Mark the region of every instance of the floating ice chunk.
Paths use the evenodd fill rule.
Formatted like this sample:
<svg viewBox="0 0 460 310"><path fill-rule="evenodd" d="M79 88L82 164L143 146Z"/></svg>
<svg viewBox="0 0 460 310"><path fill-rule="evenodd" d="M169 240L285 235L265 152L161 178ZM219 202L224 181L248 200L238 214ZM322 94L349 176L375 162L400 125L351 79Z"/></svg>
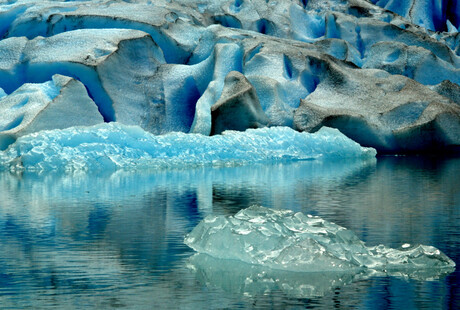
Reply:
<svg viewBox="0 0 460 310"><path fill-rule="evenodd" d="M414 246L405 245L399 249L394 249L383 246L368 247L350 230L315 216L307 216L287 210L274 210L258 206L253 206L238 212L235 216L209 216L197 225L191 233L186 236L185 243L198 252L210 255L216 258L238 260L246 263L260 265L274 269L303 272L334 271L360 271L364 269L370 269L380 271L390 271L441 268L452 268L456 266L452 260L435 247L422 245Z"/></svg>
<svg viewBox="0 0 460 310"><path fill-rule="evenodd" d="M321 158L368 158L376 156L376 151L371 148L363 148L358 144L347 138L336 129L324 128L314 134L300 133L286 127L277 127L248 130L244 132L227 131L220 135L210 137L197 134L173 133L157 136L147 132L136 126L129 126L116 123L106 123L88 127L76 127L60 130L43 131L21 137L4 152L0 152L0 169L37 171L58 170L78 170L163 168L201 166L234 166L252 163L289 161L294 160L307 160Z"/></svg>

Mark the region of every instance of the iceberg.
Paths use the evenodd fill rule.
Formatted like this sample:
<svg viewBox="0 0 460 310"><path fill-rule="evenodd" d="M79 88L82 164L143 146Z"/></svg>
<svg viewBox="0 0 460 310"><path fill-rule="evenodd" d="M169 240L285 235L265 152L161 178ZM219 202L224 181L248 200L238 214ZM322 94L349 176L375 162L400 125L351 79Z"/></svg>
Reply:
<svg viewBox="0 0 460 310"><path fill-rule="evenodd" d="M196 251L220 259L241 261L248 264L260 265L270 269L298 272L326 272L330 271L345 272L361 272L365 270L374 270L378 272L390 272L439 269L450 270L455 267L455 263L438 249L432 246L403 244L400 249L389 248L383 245L373 246L367 246L350 230L316 216L306 215L288 210L274 210L259 206L252 206L239 212L232 216L217 216L211 215L202 220L185 238L183 242Z"/></svg>
<svg viewBox="0 0 460 310"><path fill-rule="evenodd" d="M226 131L221 135L207 136L199 134L171 133L157 136L145 131L138 126L130 126L117 123L103 123L92 126L72 127L60 130L41 131L20 137L3 152L0 152L0 170L21 171L90 171L124 169L147 169L195 167L200 166L234 166L257 163L282 162L301 160L349 158L374 158L377 152L371 148L364 148L335 129L324 128L314 134L297 132L287 127L280 127L249 129L244 132Z"/></svg>

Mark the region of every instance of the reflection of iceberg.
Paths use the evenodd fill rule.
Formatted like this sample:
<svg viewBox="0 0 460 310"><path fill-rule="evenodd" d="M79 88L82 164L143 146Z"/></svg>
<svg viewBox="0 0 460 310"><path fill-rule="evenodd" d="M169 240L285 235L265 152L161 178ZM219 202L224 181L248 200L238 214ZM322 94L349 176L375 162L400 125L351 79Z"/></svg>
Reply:
<svg viewBox="0 0 460 310"><path fill-rule="evenodd" d="M455 266L454 262L435 247L421 245L413 247L409 245L403 245L401 249L392 249L381 245L373 247L368 247L351 231L343 227L314 216L283 210L274 210L256 206L239 211L236 215L227 217L219 216L207 216L185 239L185 243L200 253L205 253L217 258L236 260L280 270L301 272L338 271L360 271L365 270L388 271L394 272L410 270L451 268Z"/></svg>
<svg viewBox="0 0 460 310"><path fill-rule="evenodd" d="M284 162L294 160L304 160L320 158L364 158L375 157L375 149L363 148L334 129L324 128L314 134L300 133L285 127L253 129L242 132L228 131L222 135L209 137L197 134L172 133L160 136L155 136L135 126L128 126L116 123L109 123L86 127L76 127L60 130L43 131L21 137L4 152L0 152L0 166L12 170L48 171L53 170L69 171L82 170L97 170L161 168L204 166L231 166L266 162Z"/></svg>
<svg viewBox="0 0 460 310"><path fill-rule="evenodd" d="M330 271L308 272L297 272L265 268L265 266L249 264L235 260L230 260L218 259L206 254L199 253L194 255L189 259L188 268L194 271L198 280L205 285L212 287L217 287L227 292L253 296L265 294L272 291L281 291L288 296L295 298L310 298L324 296L338 288L351 284L353 282L365 280L377 276L391 276L421 280L426 280L438 278L448 274L454 270L454 267L450 268L415 270L408 270L396 272L384 272L366 269L354 272L352 271Z"/></svg>
<svg viewBox="0 0 460 310"><path fill-rule="evenodd" d="M253 296L263 294L270 291L280 290L289 296L299 298L306 298L318 296L323 296L330 291L337 287L341 287L364 277L366 273L338 272L317 272L303 273L263 268L263 266L243 263L241 261L217 259L211 256L204 254L196 254L189 259L188 267L196 272L197 279L201 282L207 285L220 288L227 292L243 294Z"/></svg>

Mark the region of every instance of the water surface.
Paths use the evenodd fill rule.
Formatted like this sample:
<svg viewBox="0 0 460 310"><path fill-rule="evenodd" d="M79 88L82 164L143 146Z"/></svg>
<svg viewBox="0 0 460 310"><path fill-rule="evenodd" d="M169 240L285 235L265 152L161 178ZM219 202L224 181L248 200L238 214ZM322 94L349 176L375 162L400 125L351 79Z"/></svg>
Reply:
<svg viewBox="0 0 460 310"><path fill-rule="evenodd" d="M404 243L434 245L460 265L460 159L437 160L417 157L384 157L377 160L321 162L311 161L272 165L258 165L230 168L207 168L167 171L126 172L122 171L104 175L72 174L0 174L0 308L80 308L193 309L218 308L265 309L269 308L368 309L454 309L460 308L459 271L443 276L408 277L404 275L378 275L371 277L360 277L356 275L292 274L275 274L249 266L238 265L240 272L229 273L219 262L196 260L193 251L183 244L184 235L208 214L232 214L253 204L280 209L289 209L319 216L352 230L370 246L380 244L397 247Z"/></svg>

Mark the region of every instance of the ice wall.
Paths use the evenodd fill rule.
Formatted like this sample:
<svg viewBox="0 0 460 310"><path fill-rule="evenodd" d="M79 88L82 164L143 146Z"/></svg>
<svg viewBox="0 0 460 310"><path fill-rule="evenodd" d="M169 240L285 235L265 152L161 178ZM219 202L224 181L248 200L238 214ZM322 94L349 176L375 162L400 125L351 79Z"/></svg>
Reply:
<svg viewBox="0 0 460 310"><path fill-rule="evenodd" d="M81 81L105 122L114 121L129 125L138 125L150 133L161 134L175 131L208 134L221 132L218 127L243 130L261 125L286 126L302 131L313 132L323 126L334 127L359 143L387 153L428 152L447 152L460 150L460 110L457 93L460 80L460 37L458 33L459 2L455 0L366 1L362 0L256 0L178 1L156 0L117 1L105 0L78 2L18 0L0 4L0 86L7 97L25 83L46 83L56 73ZM239 72L247 90L234 98L225 80L232 71ZM326 106L323 98L332 98ZM230 126L221 124L231 119Z"/></svg>
<svg viewBox="0 0 460 310"><path fill-rule="evenodd" d="M24 84L11 94L0 99L0 151L4 150L19 137L34 132L50 129L61 129L73 126L77 126L92 125L103 122L103 118L99 112L97 107L93 100L89 97L84 85L80 82L72 78L60 75L54 75L51 80L44 83L28 83Z"/></svg>
<svg viewBox="0 0 460 310"><path fill-rule="evenodd" d="M97 170L178 168L200 166L230 166L269 162L339 158L373 158L376 154L374 149L362 147L342 134L337 129L325 128L314 134L300 133L286 127L251 129L244 132L227 131L222 134L210 137L198 134L172 133L156 136L136 126L129 126L116 123L105 123L89 127L73 127L61 130L42 131L21 137L4 152L0 152L0 169L19 171L23 170L36 171L73 171L77 170L92 171Z"/></svg>

